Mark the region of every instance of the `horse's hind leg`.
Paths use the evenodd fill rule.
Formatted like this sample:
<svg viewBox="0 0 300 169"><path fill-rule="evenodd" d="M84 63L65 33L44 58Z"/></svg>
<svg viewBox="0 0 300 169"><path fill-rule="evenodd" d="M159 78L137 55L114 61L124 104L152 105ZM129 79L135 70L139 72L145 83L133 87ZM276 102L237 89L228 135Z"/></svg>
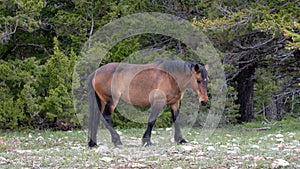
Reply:
<svg viewBox="0 0 300 169"><path fill-rule="evenodd" d="M178 143L180 144L187 143L187 142L182 136L179 124L179 102L171 106L171 110L172 118L174 125L175 131L174 140Z"/></svg>
<svg viewBox="0 0 300 169"><path fill-rule="evenodd" d="M119 135L113 127L111 123L111 116L115 108L116 107L112 104L108 103L105 106L105 108L102 115L103 119L103 120L111 135L112 139L112 141L115 146L122 145L122 143L120 139L120 136Z"/></svg>

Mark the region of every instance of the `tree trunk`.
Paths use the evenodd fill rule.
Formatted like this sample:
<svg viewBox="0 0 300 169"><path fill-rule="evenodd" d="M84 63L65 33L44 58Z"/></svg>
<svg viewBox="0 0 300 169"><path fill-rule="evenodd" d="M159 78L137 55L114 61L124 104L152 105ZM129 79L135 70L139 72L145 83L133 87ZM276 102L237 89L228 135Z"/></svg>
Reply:
<svg viewBox="0 0 300 169"><path fill-rule="evenodd" d="M280 120L278 121L282 120L284 111L284 106L283 97L279 98L278 97L276 101L277 113L277 120Z"/></svg>
<svg viewBox="0 0 300 169"><path fill-rule="evenodd" d="M254 83L253 78L255 71L255 69L253 65L240 65L240 69L243 70L238 74L237 79L237 85L238 99L237 101L240 106L240 111L239 111L241 116L240 117L238 120L240 122L250 122L254 120L253 100L254 87Z"/></svg>
<svg viewBox="0 0 300 169"><path fill-rule="evenodd" d="M267 107L265 111L266 116L267 120L272 121L282 120L283 110L284 112L283 107L283 98L279 98L275 97L276 98L272 98L272 102Z"/></svg>
<svg viewBox="0 0 300 169"><path fill-rule="evenodd" d="M265 116L268 121L273 121L277 120L277 108L276 103L273 98L271 102L266 108L265 111Z"/></svg>

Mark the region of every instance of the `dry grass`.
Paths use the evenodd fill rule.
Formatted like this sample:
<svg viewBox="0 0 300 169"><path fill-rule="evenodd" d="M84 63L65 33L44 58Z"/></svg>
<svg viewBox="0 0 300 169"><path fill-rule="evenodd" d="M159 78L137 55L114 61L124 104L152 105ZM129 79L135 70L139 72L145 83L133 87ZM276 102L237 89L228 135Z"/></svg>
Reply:
<svg viewBox="0 0 300 169"><path fill-rule="evenodd" d="M300 168L300 130L296 128L275 126L271 126L270 129L260 130L246 128L243 126L228 127L216 129L207 139L201 134L204 130L197 128L191 129L185 138L190 142L184 145L177 145L172 142L172 131L161 129L156 129L152 136L155 145L150 147L142 147L140 138L145 129L127 129L120 130L124 147L115 147L111 144L109 133L105 129L100 130L98 138L99 146L91 149L87 147L86 140L87 136L85 131L71 131L67 132L55 131L2 132L0 135L0 168L178 168L268 168L275 168L285 164L287 168ZM277 160L281 159L285 161Z"/></svg>

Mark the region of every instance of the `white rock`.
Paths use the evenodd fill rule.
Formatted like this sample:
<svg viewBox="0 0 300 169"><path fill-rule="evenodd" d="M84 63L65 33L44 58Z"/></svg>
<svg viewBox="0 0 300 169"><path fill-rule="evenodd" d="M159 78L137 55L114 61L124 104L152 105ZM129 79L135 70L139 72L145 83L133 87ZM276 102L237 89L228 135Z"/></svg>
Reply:
<svg viewBox="0 0 300 169"><path fill-rule="evenodd" d="M184 151L189 152L195 149L194 148L193 146L182 145L184 146L181 146Z"/></svg>
<svg viewBox="0 0 300 169"><path fill-rule="evenodd" d="M277 168L289 166L289 163L283 159L277 159L274 161L273 162L271 165L273 169L274 167L274 169Z"/></svg>
<svg viewBox="0 0 300 169"><path fill-rule="evenodd" d="M232 166L234 167L230 167L230 169L239 169L239 167L237 166Z"/></svg>
<svg viewBox="0 0 300 169"><path fill-rule="evenodd" d="M186 156L185 159L185 161L192 161L196 158L193 156Z"/></svg>
<svg viewBox="0 0 300 169"><path fill-rule="evenodd" d="M206 154L204 152L200 151L198 152L197 152L196 156L204 156Z"/></svg>
<svg viewBox="0 0 300 169"><path fill-rule="evenodd" d="M196 145L200 143L194 140L189 143L194 144Z"/></svg>
<svg viewBox="0 0 300 169"><path fill-rule="evenodd" d="M30 150L20 150L17 149L14 151L18 154L27 154L27 155L32 153L32 151Z"/></svg>
<svg viewBox="0 0 300 169"><path fill-rule="evenodd" d="M99 146L95 151L95 153L100 153L101 154L111 152L111 151L107 146L103 145L99 145Z"/></svg>
<svg viewBox="0 0 300 169"><path fill-rule="evenodd" d="M166 128L166 131L171 131L173 129L171 128Z"/></svg>
<svg viewBox="0 0 300 169"><path fill-rule="evenodd" d="M240 152L242 150L238 147L233 147L233 151Z"/></svg>
<svg viewBox="0 0 300 169"><path fill-rule="evenodd" d="M293 137L297 134L295 133L288 133L288 136Z"/></svg>
<svg viewBox="0 0 300 169"><path fill-rule="evenodd" d="M0 157L0 165L3 165L9 163L9 162L6 158Z"/></svg>
<svg viewBox="0 0 300 169"><path fill-rule="evenodd" d="M99 160L106 162L112 162L113 160L113 158L107 157L103 157Z"/></svg>
<svg viewBox="0 0 300 169"><path fill-rule="evenodd" d="M142 159L144 158L140 159L137 161L142 162L146 161L146 159Z"/></svg>
<svg viewBox="0 0 300 169"><path fill-rule="evenodd" d="M241 151L239 147L234 147L230 149L228 149L230 150L226 152L229 154L236 154Z"/></svg>
<svg viewBox="0 0 300 169"><path fill-rule="evenodd" d="M243 165L244 163L240 161L241 162L236 162L237 165Z"/></svg>
<svg viewBox="0 0 300 169"><path fill-rule="evenodd" d="M216 149L212 146L208 146L207 149L209 151L216 151Z"/></svg>
<svg viewBox="0 0 300 169"><path fill-rule="evenodd" d="M41 136L40 136L36 138L36 141L43 141L45 139Z"/></svg>
<svg viewBox="0 0 300 169"><path fill-rule="evenodd" d="M226 152L228 153L226 154L236 154L238 152L230 150Z"/></svg>
<svg viewBox="0 0 300 169"><path fill-rule="evenodd" d="M229 148L225 145L220 145L220 148Z"/></svg>
<svg viewBox="0 0 300 169"><path fill-rule="evenodd" d="M254 161L265 161L267 159L265 157L261 156L256 156L252 159L254 159Z"/></svg>
<svg viewBox="0 0 300 169"><path fill-rule="evenodd" d="M272 147L274 148L269 148L273 151L278 151L279 150L277 146L277 148Z"/></svg>
<svg viewBox="0 0 300 169"><path fill-rule="evenodd" d="M278 138L282 138L285 137L281 134L276 134L275 137Z"/></svg>
<svg viewBox="0 0 300 169"><path fill-rule="evenodd" d="M284 139L283 138L279 138L275 140L278 142L284 142Z"/></svg>
<svg viewBox="0 0 300 169"><path fill-rule="evenodd" d="M148 166L143 164L138 163L134 163L130 166L133 168L146 168Z"/></svg>
<svg viewBox="0 0 300 169"><path fill-rule="evenodd" d="M247 166L250 168L256 168L257 166L257 164L255 163L253 163Z"/></svg>
<svg viewBox="0 0 300 169"><path fill-rule="evenodd" d="M175 169L182 169L182 167L175 167L177 168L172 168Z"/></svg>
<svg viewBox="0 0 300 169"><path fill-rule="evenodd" d="M123 133L120 131L116 130L117 134L118 133L121 137Z"/></svg>
<svg viewBox="0 0 300 169"><path fill-rule="evenodd" d="M80 150L82 148L80 146L74 147L76 146L71 146L70 149L75 150Z"/></svg>
<svg viewBox="0 0 300 169"><path fill-rule="evenodd" d="M242 156L243 161L244 160L253 158L253 155L249 154Z"/></svg>
<svg viewBox="0 0 300 169"><path fill-rule="evenodd" d="M261 148L257 145L252 145L251 148L254 149L258 149Z"/></svg>

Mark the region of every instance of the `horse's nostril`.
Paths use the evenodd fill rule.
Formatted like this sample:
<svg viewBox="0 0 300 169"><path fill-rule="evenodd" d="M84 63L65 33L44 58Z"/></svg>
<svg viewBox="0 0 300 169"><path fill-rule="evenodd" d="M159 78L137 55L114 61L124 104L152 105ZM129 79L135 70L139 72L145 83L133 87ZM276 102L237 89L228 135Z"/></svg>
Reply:
<svg viewBox="0 0 300 169"><path fill-rule="evenodd" d="M202 101L200 102L202 106L205 106L207 103L208 102Z"/></svg>

